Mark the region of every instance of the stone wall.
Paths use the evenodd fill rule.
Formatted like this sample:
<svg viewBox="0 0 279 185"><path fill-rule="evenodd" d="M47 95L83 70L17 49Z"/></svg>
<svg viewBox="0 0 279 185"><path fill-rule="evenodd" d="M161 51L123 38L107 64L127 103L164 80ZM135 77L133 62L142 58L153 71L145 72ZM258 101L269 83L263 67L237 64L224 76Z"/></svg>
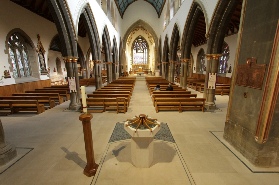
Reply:
<svg viewBox="0 0 279 185"><path fill-rule="evenodd" d="M239 57L236 61L235 66L246 63L247 58L255 57L257 60L257 64L266 64L265 78L261 89L258 89L236 85L231 93L231 102L228 109L228 115L224 131L224 138L256 166L269 167L279 166L279 115L279 98L277 101L272 121L271 122L271 128L268 139L265 143L261 144L257 143L255 139L255 135L259 118L259 114L261 109L263 95L266 79L268 66L271 58L272 49L277 25L279 17L279 13L278 9L279 5L279 1L277 0L264 1L260 0L247 0L246 9L241 40ZM235 84L235 80L231 83Z"/></svg>

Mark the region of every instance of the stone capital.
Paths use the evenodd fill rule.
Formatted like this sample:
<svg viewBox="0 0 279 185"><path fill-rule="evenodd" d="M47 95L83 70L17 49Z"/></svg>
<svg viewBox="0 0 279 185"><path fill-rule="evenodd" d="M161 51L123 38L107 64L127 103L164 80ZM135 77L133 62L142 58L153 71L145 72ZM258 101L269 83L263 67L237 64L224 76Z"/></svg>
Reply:
<svg viewBox="0 0 279 185"><path fill-rule="evenodd" d="M221 54L207 54L205 55L207 60L219 60L219 58L223 55Z"/></svg>
<svg viewBox="0 0 279 185"><path fill-rule="evenodd" d="M63 58L64 62L77 62L78 61L78 57L68 56L67 56Z"/></svg>
<svg viewBox="0 0 279 185"><path fill-rule="evenodd" d="M190 62L191 59L186 59L188 58L184 59L181 59L181 63L185 63Z"/></svg>

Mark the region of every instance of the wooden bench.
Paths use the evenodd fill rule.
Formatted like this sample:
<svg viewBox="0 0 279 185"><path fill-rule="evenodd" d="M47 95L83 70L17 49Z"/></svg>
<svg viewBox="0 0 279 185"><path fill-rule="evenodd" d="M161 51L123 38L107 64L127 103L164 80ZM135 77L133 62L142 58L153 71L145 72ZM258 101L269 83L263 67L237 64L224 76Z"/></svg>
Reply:
<svg viewBox="0 0 279 185"><path fill-rule="evenodd" d="M120 91L122 90L118 91L119 90L114 91L110 90L112 91L106 90L99 90L97 91L93 91L93 94L130 94L128 95L132 96L132 92L127 90L126 90Z"/></svg>
<svg viewBox="0 0 279 185"><path fill-rule="evenodd" d="M204 111L205 99L206 98L157 98L155 102L155 109L158 114L159 110L177 110L180 112L182 112L184 110L200 110Z"/></svg>
<svg viewBox="0 0 279 185"><path fill-rule="evenodd" d="M196 98L197 96L197 94L155 94L153 95L152 96L153 106L155 106L155 102L157 98Z"/></svg>
<svg viewBox="0 0 279 185"><path fill-rule="evenodd" d="M215 91L216 96L217 95L221 95L221 96L225 95L229 95L230 91L230 85L225 84L219 85L221 84L217 85L216 84Z"/></svg>
<svg viewBox="0 0 279 185"><path fill-rule="evenodd" d="M87 97L90 98L111 98L109 97L114 98L119 98L123 97L127 99L127 106L129 106L130 100L130 94L87 94Z"/></svg>
<svg viewBox="0 0 279 185"><path fill-rule="evenodd" d="M32 91L24 91L27 93L60 93L58 94L62 97L64 97L65 101L69 100L70 99L70 95L68 90L60 90L44 89L36 89Z"/></svg>
<svg viewBox="0 0 279 185"><path fill-rule="evenodd" d="M3 109L9 109L11 114L16 113L20 111L36 111L37 114L39 114L45 111L44 106L44 104L38 104L40 103L36 100L0 100L0 108Z"/></svg>
<svg viewBox="0 0 279 185"><path fill-rule="evenodd" d="M63 103L64 99L63 101L63 97L61 97L59 93L15 93L11 95L14 96L43 96L50 97L50 99L55 101L57 103L55 104L59 104Z"/></svg>
<svg viewBox="0 0 279 185"><path fill-rule="evenodd" d="M45 108L45 109L52 108L55 106L55 101L53 100L48 96L0 96L0 100L36 100L40 103L38 104L44 104Z"/></svg>
<svg viewBox="0 0 279 185"><path fill-rule="evenodd" d="M88 111L89 112L103 112L109 110L116 110L117 113L122 112L124 113L127 112L127 100L126 98L118 97L120 98L116 97L118 98L87 98L86 100ZM96 108L94 109L93 110L89 108Z"/></svg>

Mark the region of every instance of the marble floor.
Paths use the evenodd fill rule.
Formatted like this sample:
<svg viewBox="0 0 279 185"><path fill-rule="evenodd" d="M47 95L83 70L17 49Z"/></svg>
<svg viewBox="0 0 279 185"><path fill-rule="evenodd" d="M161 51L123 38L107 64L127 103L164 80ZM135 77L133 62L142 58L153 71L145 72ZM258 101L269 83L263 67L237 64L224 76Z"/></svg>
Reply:
<svg viewBox="0 0 279 185"><path fill-rule="evenodd" d="M64 103L39 115L33 114L16 114L1 117L5 133L6 141L16 146L18 154L17 158L4 166L0 167L0 185L105 185L171 185L273 185L279 185L279 169L267 169L255 168L224 141L222 137L229 96L216 96L217 110L213 112L187 111L181 113L174 111L163 111L156 113L146 86L145 77L137 77L136 83L132 98L127 112L118 114L114 111L109 111L102 113L94 113L91 122L95 159L99 166L95 177L88 177L83 174L83 170L86 164L83 129L79 120L80 112L68 111L67 109L69 102ZM130 139L122 136L121 124L126 120L140 114L145 114L165 124L167 133L154 139L154 159L150 168L136 168L131 161L131 150ZM95 87L86 87L87 93L91 93ZM199 97L203 97L200 93L193 91ZM171 140L165 140L164 137L171 137Z"/></svg>

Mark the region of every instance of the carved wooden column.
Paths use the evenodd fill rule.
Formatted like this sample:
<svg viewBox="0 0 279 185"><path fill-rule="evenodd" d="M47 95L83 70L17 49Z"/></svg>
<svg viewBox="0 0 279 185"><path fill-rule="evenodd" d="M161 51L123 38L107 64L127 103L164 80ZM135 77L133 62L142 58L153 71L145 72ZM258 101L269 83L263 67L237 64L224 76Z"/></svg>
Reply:
<svg viewBox="0 0 279 185"><path fill-rule="evenodd" d="M99 60L93 60L94 64L95 79L96 85L96 90L101 88L102 87L102 83L101 68L101 61Z"/></svg>
<svg viewBox="0 0 279 185"><path fill-rule="evenodd" d="M107 62L107 82L108 84L112 82L112 62Z"/></svg>
<svg viewBox="0 0 279 185"><path fill-rule="evenodd" d="M92 136L91 123L91 119L94 117L89 113L85 113L80 115L79 120L82 121L84 136L85 147L86 153L87 164L83 172L86 176L90 177L94 175L95 175L99 165L95 163L94 154L93 143Z"/></svg>
<svg viewBox="0 0 279 185"><path fill-rule="evenodd" d="M67 75L68 79L69 77L71 78L75 77L76 87L76 92L70 92L70 100L69 109L72 110L76 110L80 107L77 106L79 106L77 102L79 102L80 96L79 80L78 76L77 63L78 58L76 57L68 56L63 58L65 63L65 65L67 69Z"/></svg>
<svg viewBox="0 0 279 185"><path fill-rule="evenodd" d="M17 156L17 154L16 150L14 146L10 144L5 142L5 138L4 131L1 120L0 121L0 166L4 165L10 161Z"/></svg>
<svg viewBox="0 0 279 185"><path fill-rule="evenodd" d="M207 62L207 67L205 79L204 92L204 98L206 98L205 107L208 110L212 110L216 109L215 100L215 87L216 81L213 88L208 88L209 73L210 74L215 74L217 78L217 74L218 70L219 58L223 55L219 54L206 54Z"/></svg>
<svg viewBox="0 0 279 185"><path fill-rule="evenodd" d="M168 63L170 63L169 71L169 75L167 76L169 76L168 80L173 83L174 81L174 73L175 69L174 65L175 61L172 60Z"/></svg>

